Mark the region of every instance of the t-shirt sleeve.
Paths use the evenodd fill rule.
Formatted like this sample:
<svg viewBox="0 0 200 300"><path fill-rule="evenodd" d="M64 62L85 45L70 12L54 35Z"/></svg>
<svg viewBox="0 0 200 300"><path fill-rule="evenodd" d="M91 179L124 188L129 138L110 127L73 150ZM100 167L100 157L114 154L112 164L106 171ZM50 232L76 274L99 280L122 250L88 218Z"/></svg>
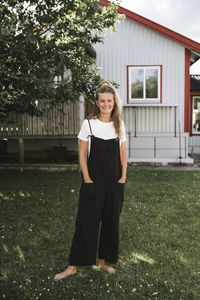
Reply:
<svg viewBox="0 0 200 300"><path fill-rule="evenodd" d="M121 141L120 139L121 143L126 141L126 135L124 122L122 120L121 125Z"/></svg>
<svg viewBox="0 0 200 300"><path fill-rule="evenodd" d="M80 130L78 136L79 139L85 141L89 141L89 136L90 132L89 131L89 127L88 120L85 119L83 122Z"/></svg>

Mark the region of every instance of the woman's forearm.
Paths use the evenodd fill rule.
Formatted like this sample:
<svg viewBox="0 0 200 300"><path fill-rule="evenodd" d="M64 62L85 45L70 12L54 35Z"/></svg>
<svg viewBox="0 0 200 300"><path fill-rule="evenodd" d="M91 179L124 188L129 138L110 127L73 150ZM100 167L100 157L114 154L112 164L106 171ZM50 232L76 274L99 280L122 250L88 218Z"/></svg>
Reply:
<svg viewBox="0 0 200 300"><path fill-rule="evenodd" d="M126 176L127 166L127 154L126 156L124 155L123 154L123 158L121 162L122 168L122 178L126 180Z"/></svg>
<svg viewBox="0 0 200 300"><path fill-rule="evenodd" d="M79 156L80 166L82 171L84 182L89 183L93 182L92 181L89 174L88 167L88 142L84 141L81 140L80 143L80 147Z"/></svg>
<svg viewBox="0 0 200 300"><path fill-rule="evenodd" d="M124 179L125 182L126 178L127 164L127 153L125 144L121 147L120 151L121 149L120 154L121 162L122 170L122 174L121 178Z"/></svg>
<svg viewBox="0 0 200 300"><path fill-rule="evenodd" d="M82 172L84 180L85 181L86 181L90 178L88 169L87 160L87 153L81 152L80 151L79 157L80 161L80 165Z"/></svg>

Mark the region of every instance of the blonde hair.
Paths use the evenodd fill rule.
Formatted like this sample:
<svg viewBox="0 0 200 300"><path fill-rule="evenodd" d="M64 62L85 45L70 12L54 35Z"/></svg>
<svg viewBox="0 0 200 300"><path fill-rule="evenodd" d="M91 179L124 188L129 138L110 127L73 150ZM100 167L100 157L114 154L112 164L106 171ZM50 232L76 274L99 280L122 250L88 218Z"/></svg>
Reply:
<svg viewBox="0 0 200 300"><path fill-rule="evenodd" d="M109 81L103 81L99 86L96 91L96 99L95 104L93 104L92 110L90 114L87 117L87 119L95 119L99 117L100 111L97 105L96 104L96 100L97 102L100 93L112 93L114 97L114 105L113 110L111 116L115 130L116 133L119 139L120 139L122 135L121 128L121 118L122 106L121 101L115 89L110 83Z"/></svg>

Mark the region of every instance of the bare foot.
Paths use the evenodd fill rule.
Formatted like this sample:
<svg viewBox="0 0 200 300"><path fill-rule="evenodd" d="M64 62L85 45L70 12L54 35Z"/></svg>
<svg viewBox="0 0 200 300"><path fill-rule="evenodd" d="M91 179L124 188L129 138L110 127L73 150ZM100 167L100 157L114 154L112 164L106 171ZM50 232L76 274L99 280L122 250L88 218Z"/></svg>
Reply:
<svg viewBox="0 0 200 300"><path fill-rule="evenodd" d="M115 273L115 269L110 266L109 266L104 262L106 261L101 260L99 264L99 266L100 268L105 270L110 273L114 274Z"/></svg>
<svg viewBox="0 0 200 300"><path fill-rule="evenodd" d="M76 267L74 266L68 266L66 270L60 273L55 275L54 280L57 281L61 280L62 279L67 278L67 277L76 273Z"/></svg>

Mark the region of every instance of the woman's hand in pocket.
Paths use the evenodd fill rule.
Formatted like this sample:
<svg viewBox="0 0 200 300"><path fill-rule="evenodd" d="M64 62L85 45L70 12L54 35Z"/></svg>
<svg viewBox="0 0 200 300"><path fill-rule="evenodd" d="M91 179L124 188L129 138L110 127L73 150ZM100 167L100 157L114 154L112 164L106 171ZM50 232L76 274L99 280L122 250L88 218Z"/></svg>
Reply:
<svg viewBox="0 0 200 300"><path fill-rule="evenodd" d="M125 183L126 182L126 178L122 177L118 180L118 183Z"/></svg>
<svg viewBox="0 0 200 300"><path fill-rule="evenodd" d="M87 183L93 183L92 179L89 177L88 178L84 178L84 182Z"/></svg>

